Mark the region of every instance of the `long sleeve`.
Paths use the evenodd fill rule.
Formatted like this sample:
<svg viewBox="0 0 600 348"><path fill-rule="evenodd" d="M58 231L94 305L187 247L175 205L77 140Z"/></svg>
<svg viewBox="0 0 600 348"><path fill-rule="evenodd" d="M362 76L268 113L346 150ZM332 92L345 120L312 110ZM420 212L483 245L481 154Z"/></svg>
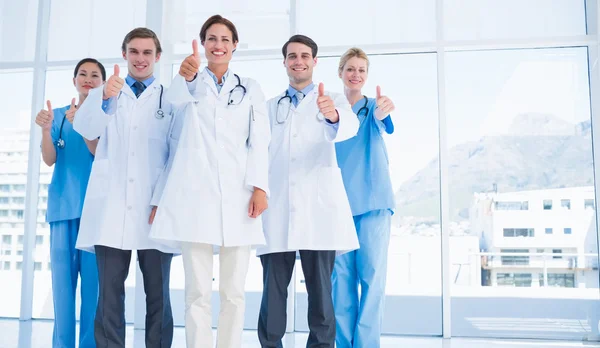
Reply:
<svg viewBox="0 0 600 348"><path fill-rule="evenodd" d="M103 85L90 91L88 96L84 102L76 112L73 124L73 128L86 139L91 140L97 139L103 133L110 121L116 111L115 102L108 104L114 104L107 107L113 114L107 114L103 109L103 102L102 98L103 92Z"/></svg>
<svg viewBox="0 0 600 348"><path fill-rule="evenodd" d="M359 122L350 105L345 96L340 94L330 94L333 100L339 115L339 122L335 124L338 126L333 128L333 125L324 123L325 131L325 135L328 141L339 142L346 140L353 137L357 134L359 127Z"/></svg>
<svg viewBox="0 0 600 348"><path fill-rule="evenodd" d="M250 132L248 142L248 157L247 161L245 183L248 188L252 190L257 187L265 191L269 197L268 179L269 157L269 146L271 137L269 117L267 110L267 106L264 95L258 83L250 80L252 84L249 89L251 103L250 116Z"/></svg>

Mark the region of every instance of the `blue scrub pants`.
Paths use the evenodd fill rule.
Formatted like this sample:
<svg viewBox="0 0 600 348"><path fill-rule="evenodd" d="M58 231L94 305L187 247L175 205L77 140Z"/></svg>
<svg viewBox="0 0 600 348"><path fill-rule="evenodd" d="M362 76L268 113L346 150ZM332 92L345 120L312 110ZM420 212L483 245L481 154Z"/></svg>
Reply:
<svg viewBox="0 0 600 348"><path fill-rule="evenodd" d="M380 339L385 293L387 266L387 259L391 225L391 213L389 209L372 211L354 217L355 224L360 245L360 249L347 253L337 257L332 278L334 307L336 318L336 348L363 348L380 347Z"/></svg>
<svg viewBox="0 0 600 348"><path fill-rule="evenodd" d="M80 219L50 222L50 252L54 314L54 324L52 348L75 348L76 310L76 294L78 274L81 278L81 298L79 348L95 348L94 331L94 320L98 297L98 275L95 255L75 248L80 223Z"/></svg>

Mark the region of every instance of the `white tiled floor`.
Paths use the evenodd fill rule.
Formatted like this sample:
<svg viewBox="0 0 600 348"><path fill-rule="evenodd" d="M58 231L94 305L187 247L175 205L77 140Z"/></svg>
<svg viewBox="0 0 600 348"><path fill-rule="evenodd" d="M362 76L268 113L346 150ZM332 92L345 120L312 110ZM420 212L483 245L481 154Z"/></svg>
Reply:
<svg viewBox="0 0 600 348"><path fill-rule="evenodd" d="M383 336L381 348L518 348L545 348L600 347L600 343L594 342L538 341L528 340L500 340L455 338L447 340L436 338L426 338ZM46 348L51 347L53 321L28 321L22 322L7 319L0 321L0 348ZM130 326L127 331L127 347L138 348L144 348L144 330L135 330ZM302 333L286 335L284 343L285 348L305 348L307 335ZM242 348L260 348L255 331L246 331ZM185 347L185 338L183 328L176 328L172 348Z"/></svg>

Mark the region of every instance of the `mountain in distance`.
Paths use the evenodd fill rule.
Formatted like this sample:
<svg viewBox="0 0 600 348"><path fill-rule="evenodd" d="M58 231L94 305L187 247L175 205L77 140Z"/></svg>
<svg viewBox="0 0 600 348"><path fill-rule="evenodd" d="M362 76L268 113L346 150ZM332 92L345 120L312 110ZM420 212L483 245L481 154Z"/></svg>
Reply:
<svg viewBox="0 0 600 348"><path fill-rule="evenodd" d="M489 192L497 188L498 192L508 192L593 185L593 166L591 132L590 120L577 124L572 124L552 115L531 113L517 116L509 128L506 135L486 136L475 142L467 142L449 149L449 157L450 219L457 222L468 220L468 213L475 192ZM395 194L397 210L396 219L415 219L429 223L439 223L439 158L435 158L428 165L402 184Z"/></svg>

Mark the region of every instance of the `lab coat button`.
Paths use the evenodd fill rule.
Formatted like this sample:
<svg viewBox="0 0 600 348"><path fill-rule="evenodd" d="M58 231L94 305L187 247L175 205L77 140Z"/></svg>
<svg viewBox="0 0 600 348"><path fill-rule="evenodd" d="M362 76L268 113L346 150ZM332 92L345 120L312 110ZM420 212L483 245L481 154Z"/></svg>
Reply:
<svg viewBox="0 0 600 348"><path fill-rule="evenodd" d="M132 206L130 204L127 208L128 210L132 210Z"/></svg>

